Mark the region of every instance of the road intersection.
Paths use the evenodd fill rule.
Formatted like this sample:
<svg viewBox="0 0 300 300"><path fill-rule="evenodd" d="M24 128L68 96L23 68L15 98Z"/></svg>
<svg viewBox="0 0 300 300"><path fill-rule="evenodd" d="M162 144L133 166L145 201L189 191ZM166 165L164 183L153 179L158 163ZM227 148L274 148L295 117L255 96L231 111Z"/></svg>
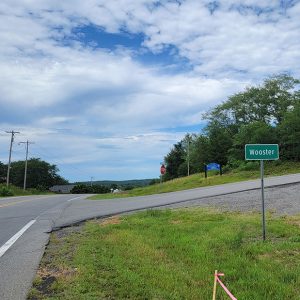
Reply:
<svg viewBox="0 0 300 300"><path fill-rule="evenodd" d="M107 200L86 200L87 195L57 195L31 196L4 198L0 199L0 299L5 300L17 300L25 299L27 292L30 287L40 260L44 252L45 246L48 242L49 238L49 234L52 230L78 223L88 219L110 216L116 214L138 210L163 206L186 201L235 193L250 190L258 189L260 185L259 179L237 183L221 185L162 194L138 197L113 199ZM300 174L290 175L266 178L265 186L270 187L296 183L300 183Z"/></svg>

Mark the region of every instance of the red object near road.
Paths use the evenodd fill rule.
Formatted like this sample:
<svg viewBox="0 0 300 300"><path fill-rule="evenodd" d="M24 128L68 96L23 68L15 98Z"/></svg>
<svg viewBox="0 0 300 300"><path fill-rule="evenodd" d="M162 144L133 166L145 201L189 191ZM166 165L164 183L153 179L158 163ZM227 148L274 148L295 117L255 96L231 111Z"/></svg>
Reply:
<svg viewBox="0 0 300 300"><path fill-rule="evenodd" d="M165 165L161 165L160 171L161 175L164 175L166 173L166 169Z"/></svg>

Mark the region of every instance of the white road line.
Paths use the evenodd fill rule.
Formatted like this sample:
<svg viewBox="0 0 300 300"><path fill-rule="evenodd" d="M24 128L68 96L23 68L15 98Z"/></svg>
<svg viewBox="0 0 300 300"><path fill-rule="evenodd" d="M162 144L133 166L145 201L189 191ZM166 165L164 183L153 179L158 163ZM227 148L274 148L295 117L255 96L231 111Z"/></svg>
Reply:
<svg viewBox="0 0 300 300"><path fill-rule="evenodd" d="M85 196L81 196L77 197L67 200L68 202L73 201L80 198L87 197Z"/></svg>
<svg viewBox="0 0 300 300"><path fill-rule="evenodd" d="M28 223L18 232L3 245L0 249L0 258L4 255L7 250L21 237L25 231L33 225L36 221L37 220L32 220Z"/></svg>

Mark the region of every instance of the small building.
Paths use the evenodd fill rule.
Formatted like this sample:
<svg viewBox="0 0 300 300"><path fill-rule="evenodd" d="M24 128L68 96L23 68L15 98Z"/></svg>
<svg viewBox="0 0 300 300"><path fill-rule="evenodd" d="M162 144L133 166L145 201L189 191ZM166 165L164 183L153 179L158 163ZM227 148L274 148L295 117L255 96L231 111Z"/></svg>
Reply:
<svg viewBox="0 0 300 300"><path fill-rule="evenodd" d="M55 193L59 193L66 194L70 193L73 188L76 185L74 184L71 184L67 185L54 185L53 187L49 188L50 191Z"/></svg>

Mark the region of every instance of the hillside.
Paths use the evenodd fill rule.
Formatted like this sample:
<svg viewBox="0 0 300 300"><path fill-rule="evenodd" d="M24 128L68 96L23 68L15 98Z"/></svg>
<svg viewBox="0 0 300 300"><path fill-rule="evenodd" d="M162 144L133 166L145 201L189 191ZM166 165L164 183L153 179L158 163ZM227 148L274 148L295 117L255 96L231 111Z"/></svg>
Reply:
<svg viewBox="0 0 300 300"><path fill-rule="evenodd" d="M128 186L139 187L144 187L149 185L149 183L154 179L135 179L131 180L115 181L111 180L95 181L93 181L93 184L97 185L110 186L114 184L115 184L118 186L124 187ZM82 182L80 183L89 185L91 183L89 182Z"/></svg>
<svg viewBox="0 0 300 300"><path fill-rule="evenodd" d="M91 199L102 199L126 197L140 196L170 192L202 187L242 181L260 178L259 163L256 163L249 163L227 173L221 176L216 174L216 171L210 171L208 178L204 178L204 173L198 173L187 177L183 177L168 181L161 184L156 184L144 187L137 188L117 194L104 194L91 197ZM300 162L285 162L278 161L274 162L265 162L265 176L276 176L289 174L300 173Z"/></svg>

